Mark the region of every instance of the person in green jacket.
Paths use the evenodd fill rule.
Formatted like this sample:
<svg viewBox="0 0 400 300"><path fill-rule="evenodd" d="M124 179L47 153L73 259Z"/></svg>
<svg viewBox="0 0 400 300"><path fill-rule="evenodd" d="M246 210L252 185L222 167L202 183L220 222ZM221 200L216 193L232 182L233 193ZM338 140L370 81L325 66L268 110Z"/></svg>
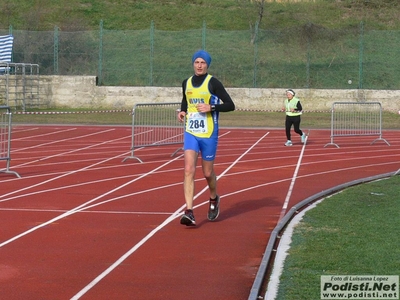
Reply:
<svg viewBox="0 0 400 300"><path fill-rule="evenodd" d="M284 106L282 110L286 112L285 127L287 141L284 146L292 146L293 144L291 140L291 128L293 125L295 131L301 138L301 142L304 143L306 136L300 128L302 110L303 110L302 106L300 102L300 99L295 96L295 92L291 89L287 89L286 92L287 99L284 102Z"/></svg>

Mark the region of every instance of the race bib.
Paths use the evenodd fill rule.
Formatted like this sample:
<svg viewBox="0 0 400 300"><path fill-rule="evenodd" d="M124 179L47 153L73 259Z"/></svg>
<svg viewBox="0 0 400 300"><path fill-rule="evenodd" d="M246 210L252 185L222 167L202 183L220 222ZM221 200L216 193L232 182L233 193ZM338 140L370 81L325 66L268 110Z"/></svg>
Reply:
<svg viewBox="0 0 400 300"><path fill-rule="evenodd" d="M186 130L194 134L204 133L208 132L206 117L206 113L194 112L192 112L188 114L187 126Z"/></svg>

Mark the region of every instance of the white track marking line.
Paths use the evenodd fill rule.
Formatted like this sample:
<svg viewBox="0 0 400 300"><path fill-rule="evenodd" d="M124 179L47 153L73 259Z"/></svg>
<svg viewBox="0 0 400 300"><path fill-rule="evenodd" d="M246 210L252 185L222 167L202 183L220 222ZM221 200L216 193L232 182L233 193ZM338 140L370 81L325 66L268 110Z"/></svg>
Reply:
<svg viewBox="0 0 400 300"><path fill-rule="evenodd" d="M46 136L60 134L58 133L73 131L78 129L75 126L74 128L70 128L62 130L54 131L46 133L38 134L24 137L18 138L13 138L13 141L20 141L28 139L37 139L35 138ZM17 149L18 151L20 150L18 149Z"/></svg>
<svg viewBox="0 0 400 300"><path fill-rule="evenodd" d="M109 130L105 130L85 135L69 138L50 142L36 145L34 146L23 148L14 151L12 152L16 152L24 150L36 148L62 142L79 139L84 138L91 136L105 133L110 131L114 131L116 129L107 129ZM83 148L76 149L66 152L61 153L54 155L38 159L25 163L13 166L13 170L14 169L18 167L29 165L29 164L55 157L88 149L95 147L99 145L110 143L110 141L106 141L108 142L103 142L96 144L91 145ZM124 139L131 139L132 137L131 135L123 137L111 141L116 141ZM143 148L138 148L135 150L139 150ZM147 132L143 132L142 134L143 134Z"/></svg>
<svg viewBox="0 0 400 300"><path fill-rule="evenodd" d="M85 182L77 184L65 186L44 190L34 192L16 196L0 200L2 202L11 200L32 195L54 191L65 189L72 188L79 186L87 185L100 182L108 181L116 179L122 179L127 177L138 176L136 175L128 175L112 178L108 178L100 180L92 181ZM226 176L231 176L239 174L251 173L261 171L272 170L277 168L288 167L290 166L277 166L279 167L268 168L264 168L253 170L244 171L236 173L232 173ZM383 165L380 163L378 164L372 164L343 169L337 169L337 171L351 170L366 167L372 167L378 165ZM333 162L349 160L354 160L354 158L347 158L349 159L329 160L324 160L323 162ZM119 167L121 166L109 166L106 168L112 168ZM387 162L389 163L384 163L384 165L395 163L393 162ZM44 176L52 175L50 172L49 174L39 175ZM364 157L356 158L357 159L364 159ZM100 170L105 168L103 167L97 169ZM307 163L307 165L313 164L315 163ZM298 177L299 179L306 175ZM326 174L326 172L322 173L317 174ZM395 158L397 154L393 154ZM322 162L316 162L314 162L318 164ZM131 196L136 194L128 194ZM96 168L91 169L96 171ZM161 172L167 172L166 170ZM169 171L174 171L173 169ZM33 177L40 176L38 175Z"/></svg>
<svg viewBox="0 0 400 300"><path fill-rule="evenodd" d="M122 156L122 154L119 154L119 155L109 158L99 162L93 164L80 169L71 171L52 178L33 185L10 192L6 194L0 196L0 198L3 198L10 195L39 186L47 183L67 176L73 174L86 170L92 167L103 163L113 159L118 158ZM111 140L93 145L92 145L78 149L77 149L60 154L33 161L32 161L28 163L24 164L25 165L39 161L42 161L51 157L59 156L65 154L88 149L97 146L104 144L110 143L119 140L129 138L127 137L124 137L112 140Z"/></svg>
<svg viewBox="0 0 400 300"><path fill-rule="evenodd" d="M243 153L230 165L228 167L225 171L218 176L217 175L217 180L221 178L223 176L234 166L251 150L262 140L268 135L269 135L269 132L268 132L265 134L255 143ZM202 194L208 189L208 186L206 186L193 198L195 199ZM207 201L204 202L195 206L194 208L197 208L209 202Z"/></svg>
<svg viewBox="0 0 400 300"><path fill-rule="evenodd" d="M0 243L0 248L20 238L41 228L57 221L78 212L83 208L88 205L114 192L119 190L124 187L142 178L151 174L169 164L180 158L183 155L178 156L172 160L165 163L165 164L161 165L154 169L142 175L115 188L92 199L66 212L60 215L30 229L10 239Z"/></svg>
<svg viewBox="0 0 400 300"><path fill-rule="evenodd" d="M171 212L160 212L138 211L128 211L106 210L92 210L88 211L84 209L83 209L79 211L79 213L92 214L96 214L113 215L111 214L120 215L171 215ZM28 212L55 212L62 213L66 211L67 210L57 209L26 209L4 208L0 208L0 211L17 212L15 211Z"/></svg>
<svg viewBox="0 0 400 300"><path fill-rule="evenodd" d="M126 259L138 249L161 229L167 225L178 217L182 214L182 210L186 207L186 203L177 210L171 215L162 223L154 229L139 242L104 271L100 274L91 282L80 291L76 295L71 298L71 300L75 300L81 297L111 272L117 267ZM228 167L221 175L217 177L217 179L221 178L228 171L244 156L261 141L261 140L270 133L267 133L262 137L230 165ZM194 198L195 199L201 194L208 189L207 185L202 191L197 194Z"/></svg>
<svg viewBox="0 0 400 300"><path fill-rule="evenodd" d="M169 185L160 186L120 196L116 197L100 202L87 206L79 210L79 212L83 212L89 209L105 204L141 194L161 189L168 188L175 186L182 185L181 181L176 183L168 184ZM230 193L224 194L224 198L237 194L239 194L247 191L280 183L291 180L289 178L285 178L278 180L269 182L253 186L232 192ZM315 173L299 176L296 178L304 178L314 176L322 175L350 170L352 170L379 165L383 164L372 164L370 165L351 167ZM195 206L196 208L208 203L208 200ZM234 175L249 173L247 171L231 174ZM162 213L155 213L158 214L166 214L170 215L170 212L166 212ZM146 213L149 214L153 214L150 212L138 212L142 214ZM97 211L100 213L106 213L108 212L102 211ZM395 162L388 162L387 164L392 164ZM202 181L202 178L195 181ZM113 213L111 210L107 213ZM91 213L95 211L91 211L87 213ZM273 169L278 168L282 166L273 168ZM126 211L121 213L127 213ZM127 212L130 213L135 213L133 212Z"/></svg>
<svg viewBox="0 0 400 300"><path fill-rule="evenodd" d="M41 147L59 143L67 141L75 140L85 138L91 136L105 133L111 131L115 130L113 129L107 129L109 130L105 130L89 134L83 135L78 136L64 139L60 139L53 141L35 145L33 146L23 148L19 148L11 152L13 152L13 153L22 151L30 149L33 149Z"/></svg>
<svg viewBox="0 0 400 300"><path fill-rule="evenodd" d="M278 222L282 219L286 212L290 199L297 177L298 171L301 165L301 163L304 153L306 145L307 140L309 135L309 131L308 134L307 134L300 154L296 166L291 182L290 186L289 187L288 192L283 205L282 208Z"/></svg>
<svg viewBox="0 0 400 300"><path fill-rule="evenodd" d="M110 273L138 249L153 236L161 229L167 225L176 218L174 215L171 215L162 223L154 229L147 235L138 243L123 255L109 267L99 275L91 282L71 298L71 300L75 300L78 299L85 294L93 287L105 277Z"/></svg>
<svg viewBox="0 0 400 300"><path fill-rule="evenodd" d="M105 142L104 142L77 149L72 150L54 155L49 156L41 158L31 161L13 166L14 169L20 167L21 167L32 164L37 162L46 160L51 158L60 156L76 152L94 147L98 145L107 144L108 142L109 141ZM11 152L15 152L46 146L52 144L78 139L85 138L89 136L100 134L111 131L115 130L113 129L108 129L110 130L106 130L81 136L74 137L55 141L50 142L36 145L34 146L19 149ZM128 136L123 138L117 139L114 141L122 139L127 138L128 138Z"/></svg>
<svg viewBox="0 0 400 300"><path fill-rule="evenodd" d="M114 201L121 200L121 199L156 190L170 187L183 184L179 182L157 187L156 187L112 198L86 207L80 210L81 211ZM23 197L54 191L71 188L78 186L88 185L93 183L107 181L112 180L115 178L99 180L95 181L82 183L66 186L24 194L1 200L0 201L1 202L12 200ZM374 164L359 166L337 169L321 172L315 173L299 176L296 178L304 178L312 176L322 175L339 172L359 169L385 165L397 164L397 162L389 162L382 164ZM290 180L289 178L285 178L275 181L266 183L253 186L240 190L223 195L225 197L229 196L254 189L259 188L278 183L284 182ZM243 171L241 172L234 173L225 176L235 176L239 174L245 174L253 171ZM278 166L280 167L257 169L261 171L264 170L271 170L279 168L282 168L282 166ZM120 177L116 179L122 179L126 177L132 177L132 175ZM208 202L205 202L195 207L198 207ZM204 179L198 179L195 181L200 181ZM1 211L5 209L0 208Z"/></svg>
<svg viewBox="0 0 400 300"><path fill-rule="evenodd" d="M12 130L13 133L17 133L31 131L39 130L39 127L29 127L21 129L23 128L18 126L17 127L13 127Z"/></svg>

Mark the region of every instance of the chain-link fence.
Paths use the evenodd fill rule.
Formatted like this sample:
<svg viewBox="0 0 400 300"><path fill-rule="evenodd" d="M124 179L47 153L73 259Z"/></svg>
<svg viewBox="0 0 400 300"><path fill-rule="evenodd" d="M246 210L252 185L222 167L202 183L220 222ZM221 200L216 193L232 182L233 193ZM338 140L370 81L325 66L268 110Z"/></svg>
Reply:
<svg viewBox="0 0 400 300"><path fill-rule="evenodd" d="M100 85L141 86L180 86L183 79L192 74L191 56L197 50L203 48L210 52L213 59L209 72L218 78L228 87L270 88L283 87L327 89L400 89L400 68L398 68L398 58L400 54L400 31L386 31L368 30L363 24L351 29L328 29L311 24L280 30L257 30L256 37L253 42L254 33L249 30L237 31L208 30L204 24L202 28L194 30L170 31L156 30L152 23L147 30L104 30L101 22L98 31L64 32L57 29L53 31L39 31L0 30L0 34L14 34L13 62L39 64L41 75L96 75Z"/></svg>

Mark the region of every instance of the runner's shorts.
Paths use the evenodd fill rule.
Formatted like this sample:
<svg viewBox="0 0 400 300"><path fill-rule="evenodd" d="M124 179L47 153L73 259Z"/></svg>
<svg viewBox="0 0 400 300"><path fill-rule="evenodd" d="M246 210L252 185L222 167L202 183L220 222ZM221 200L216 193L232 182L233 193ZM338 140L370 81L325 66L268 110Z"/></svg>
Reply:
<svg viewBox="0 0 400 300"><path fill-rule="evenodd" d="M192 134L185 131L184 136L184 150L193 150L197 153L201 152L202 159L204 160L211 161L215 159L218 141L218 135L214 136L212 136L209 138L201 138L197 137Z"/></svg>

